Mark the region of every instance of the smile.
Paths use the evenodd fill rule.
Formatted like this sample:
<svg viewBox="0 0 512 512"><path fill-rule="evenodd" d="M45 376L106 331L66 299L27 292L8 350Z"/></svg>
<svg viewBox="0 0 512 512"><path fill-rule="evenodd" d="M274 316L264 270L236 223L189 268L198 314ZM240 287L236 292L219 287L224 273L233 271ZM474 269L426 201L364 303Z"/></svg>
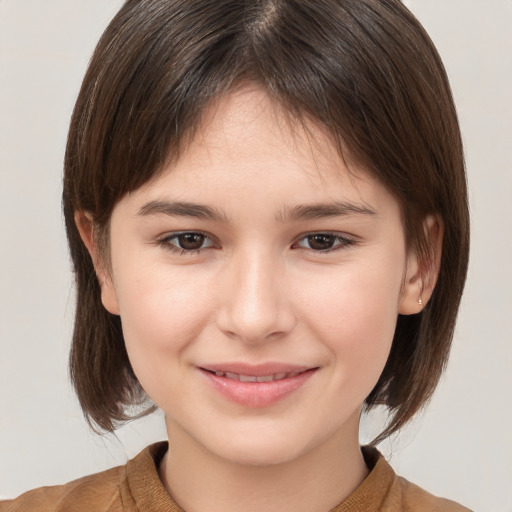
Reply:
<svg viewBox="0 0 512 512"><path fill-rule="evenodd" d="M255 366L229 364L215 367L199 368L208 385L216 394L233 403L250 408L262 408L271 406L293 395L305 385L308 381L320 368L302 367L290 365L275 364Z"/></svg>
<svg viewBox="0 0 512 512"><path fill-rule="evenodd" d="M284 379L296 376L302 372L283 372L267 375L262 376L248 375L239 374L230 372L216 371L214 375L221 377L225 377L229 379L237 380L243 382L270 382Z"/></svg>

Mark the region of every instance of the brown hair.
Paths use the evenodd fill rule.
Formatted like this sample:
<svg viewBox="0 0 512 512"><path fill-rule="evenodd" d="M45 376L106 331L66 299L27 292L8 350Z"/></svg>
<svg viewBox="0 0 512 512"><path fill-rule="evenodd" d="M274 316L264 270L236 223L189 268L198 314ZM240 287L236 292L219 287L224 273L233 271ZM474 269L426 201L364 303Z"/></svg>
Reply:
<svg viewBox="0 0 512 512"><path fill-rule="evenodd" d="M378 383L366 400L367 407L385 403L393 416L379 440L398 430L429 400L447 361L468 264L469 222L463 153L458 123L446 73L434 45L413 15L397 0L128 0L104 32L90 63L72 117L65 160L63 206L77 289L76 319L70 361L71 376L87 421L109 431L130 417L128 409L146 398L130 366L123 339L120 318L109 314L101 304L100 289L89 254L81 240L74 221L75 211L88 211L101 237L108 239L108 223L116 202L157 175L170 157L175 159L187 136L193 133L206 106L244 80L256 81L294 117L312 119L328 129L344 153L387 186L401 204L407 242L428 262L430 254L423 224L426 215L437 214L444 222L444 242L437 286L426 308L419 315L399 316L390 356Z"/></svg>

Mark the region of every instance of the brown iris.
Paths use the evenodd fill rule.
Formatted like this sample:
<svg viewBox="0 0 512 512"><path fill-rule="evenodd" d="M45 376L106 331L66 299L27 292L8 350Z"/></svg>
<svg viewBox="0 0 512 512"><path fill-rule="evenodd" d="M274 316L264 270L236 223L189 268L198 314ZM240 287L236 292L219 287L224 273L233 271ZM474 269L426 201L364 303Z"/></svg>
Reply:
<svg viewBox="0 0 512 512"><path fill-rule="evenodd" d="M193 251L194 250L199 250L203 246L206 236L199 233L184 233L176 236L177 243L181 249Z"/></svg>
<svg viewBox="0 0 512 512"><path fill-rule="evenodd" d="M335 243L336 237L332 235L326 234L317 234L306 237L310 248L318 251L331 249Z"/></svg>

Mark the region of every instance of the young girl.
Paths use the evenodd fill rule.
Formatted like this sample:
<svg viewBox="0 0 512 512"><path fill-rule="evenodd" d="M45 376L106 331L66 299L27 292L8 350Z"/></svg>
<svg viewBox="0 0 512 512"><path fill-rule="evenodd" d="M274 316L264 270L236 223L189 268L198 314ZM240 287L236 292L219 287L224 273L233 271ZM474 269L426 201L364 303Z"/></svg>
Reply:
<svg viewBox="0 0 512 512"><path fill-rule="evenodd" d="M170 442L151 445L126 465L61 486L35 490L0 505L0 511L320 511L460 511L466 508L433 496L397 476L374 447L359 447L359 421L362 410L385 404L392 417L374 444L401 429L430 398L446 363L467 268L469 228L463 156L457 120L446 75L435 48L417 21L398 0L151 0L128 0L104 33L93 56L72 117L65 162L64 213L77 284L77 307L71 359L72 379L86 417L95 428L111 431L127 419L162 408Z"/></svg>

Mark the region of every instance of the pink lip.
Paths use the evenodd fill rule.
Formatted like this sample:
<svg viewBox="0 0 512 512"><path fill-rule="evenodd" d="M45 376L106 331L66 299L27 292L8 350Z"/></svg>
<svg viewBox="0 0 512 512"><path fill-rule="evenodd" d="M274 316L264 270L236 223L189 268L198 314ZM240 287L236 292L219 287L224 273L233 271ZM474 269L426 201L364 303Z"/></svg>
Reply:
<svg viewBox="0 0 512 512"><path fill-rule="evenodd" d="M213 388L231 401L247 407L258 408L268 407L283 399L303 386L318 368L314 368L280 363L270 363L259 365L250 365L243 363L210 364L199 368L202 374ZM266 382L244 382L216 374L215 372L231 373L241 375L259 377L282 374L297 374Z"/></svg>

